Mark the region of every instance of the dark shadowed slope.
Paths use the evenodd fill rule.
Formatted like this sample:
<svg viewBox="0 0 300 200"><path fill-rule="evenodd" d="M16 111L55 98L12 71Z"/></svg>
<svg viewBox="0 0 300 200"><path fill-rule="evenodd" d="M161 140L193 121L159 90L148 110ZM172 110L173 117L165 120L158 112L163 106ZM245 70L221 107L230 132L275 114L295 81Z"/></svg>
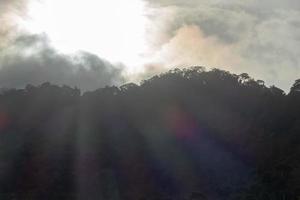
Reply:
<svg viewBox="0 0 300 200"><path fill-rule="evenodd" d="M156 200L176 199L180 200L205 199L255 199L259 200L274 199L296 199L300 194L300 114L300 80L296 81L288 95L274 86L267 88L261 80L255 81L246 74L237 75L216 69L206 72L201 66L182 70L176 69L144 81L141 85L127 84L120 87L108 87L81 95L79 90L65 86L61 87L46 83L36 87L30 85L21 90L4 90L0 97L0 191L1 199L53 199Z"/></svg>

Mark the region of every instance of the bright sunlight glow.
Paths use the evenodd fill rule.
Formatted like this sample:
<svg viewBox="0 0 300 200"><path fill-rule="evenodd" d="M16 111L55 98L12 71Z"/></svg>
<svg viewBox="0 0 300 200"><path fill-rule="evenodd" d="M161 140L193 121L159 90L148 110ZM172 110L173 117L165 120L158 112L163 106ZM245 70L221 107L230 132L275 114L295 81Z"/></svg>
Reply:
<svg viewBox="0 0 300 200"><path fill-rule="evenodd" d="M118 62L123 63L129 67L129 70L138 71L137 67L142 63L143 58L142 54L146 48L145 41L146 18L144 15L144 3L140 0L132 0L128 1L122 0L41 0L38 2L32 3L29 9L29 19L25 25L31 32L38 33L42 32L46 33L55 47L64 52L71 53L80 50L88 51L96 54L103 58L115 63Z"/></svg>

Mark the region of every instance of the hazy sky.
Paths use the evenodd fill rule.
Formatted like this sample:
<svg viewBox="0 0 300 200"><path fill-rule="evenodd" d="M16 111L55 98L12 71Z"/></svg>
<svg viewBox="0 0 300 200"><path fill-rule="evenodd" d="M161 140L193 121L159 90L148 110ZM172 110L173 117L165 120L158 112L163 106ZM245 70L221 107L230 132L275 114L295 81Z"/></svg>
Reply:
<svg viewBox="0 0 300 200"><path fill-rule="evenodd" d="M274 84L288 91L294 80L300 78L300 2L296 0L210 0L112 0L108 1L100 0L79 0L75 2L70 0L0 0L0 85L8 87L21 86L27 83L37 84L44 81L49 81L60 84L76 85L84 89L93 89L109 84L117 84L129 80L138 80L173 67L187 67L191 65L199 65L224 69L236 73L246 72L255 78L265 80L268 85Z"/></svg>

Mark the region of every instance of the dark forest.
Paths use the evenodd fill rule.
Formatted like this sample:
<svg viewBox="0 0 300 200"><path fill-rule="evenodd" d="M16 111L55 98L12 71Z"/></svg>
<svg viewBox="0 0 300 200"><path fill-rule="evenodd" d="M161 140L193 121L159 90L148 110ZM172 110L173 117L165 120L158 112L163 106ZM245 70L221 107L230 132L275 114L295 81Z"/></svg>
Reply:
<svg viewBox="0 0 300 200"><path fill-rule="evenodd" d="M47 83L38 86L28 85L23 89L1 89L0 101L0 199L6 200L55 200L59 199L98 200L264 200L299 200L300 193L300 79L295 81L288 93L274 86L267 87L262 80L255 80L245 73L238 75L217 69L206 70L202 67L193 67L186 69L175 69L144 81L139 84L130 83L119 87L113 86L107 87L90 92L82 92L78 89L67 86L59 86Z"/></svg>

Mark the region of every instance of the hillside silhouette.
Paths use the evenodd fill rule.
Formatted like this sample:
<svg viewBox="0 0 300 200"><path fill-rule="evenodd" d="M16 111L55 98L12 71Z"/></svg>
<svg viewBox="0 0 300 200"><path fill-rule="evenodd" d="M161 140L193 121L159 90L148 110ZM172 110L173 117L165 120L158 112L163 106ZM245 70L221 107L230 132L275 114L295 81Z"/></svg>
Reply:
<svg viewBox="0 0 300 200"><path fill-rule="evenodd" d="M0 96L0 199L34 199L141 200L203 200L296 200L300 195L300 79L295 81L288 94L275 86L267 87L262 80L255 80L245 73L238 75L217 69L207 71L202 67L194 67L186 69L175 69L144 81L139 85L131 83L118 87L106 87L95 91L82 93L79 89L66 86L58 86L47 83L37 86L28 85L23 89L3 89Z"/></svg>

